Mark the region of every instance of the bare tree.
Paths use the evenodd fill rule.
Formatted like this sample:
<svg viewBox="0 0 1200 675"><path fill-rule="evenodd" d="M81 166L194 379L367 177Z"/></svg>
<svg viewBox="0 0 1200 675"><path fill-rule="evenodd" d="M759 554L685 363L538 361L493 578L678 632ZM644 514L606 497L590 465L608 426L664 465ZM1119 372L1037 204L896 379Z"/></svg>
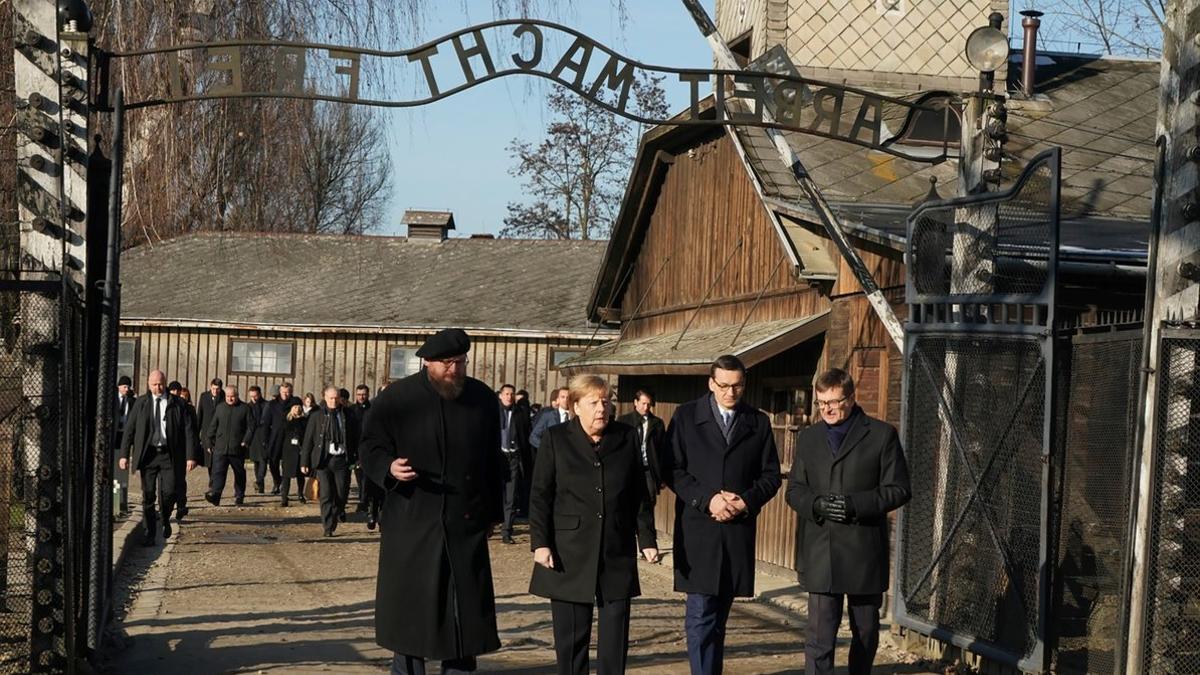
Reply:
<svg viewBox="0 0 1200 675"><path fill-rule="evenodd" d="M390 161L381 121L364 109L343 104L315 103L316 112L307 121L299 171L300 211L298 220L309 233L363 234L377 225L387 189Z"/></svg>
<svg viewBox="0 0 1200 675"><path fill-rule="evenodd" d="M1060 0L1050 3L1025 0L1026 9L1041 9L1048 12L1044 20L1048 25L1043 35L1073 35L1092 39L1106 55L1158 57L1161 53L1166 0ZM1047 41L1052 48L1054 39Z"/></svg>
<svg viewBox="0 0 1200 675"><path fill-rule="evenodd" d="M509 172L524 180L525 203L510 202L501 237L597 239L607 237L617 213L643 126L632 124L564 88L556 87L547 98L547 104L554 117L540 143L515 138L508 147L517 164ZM661 87L661 78L642 78L633 84L635 109L646 117L663 118L666 114L665 95Z"/></svg>

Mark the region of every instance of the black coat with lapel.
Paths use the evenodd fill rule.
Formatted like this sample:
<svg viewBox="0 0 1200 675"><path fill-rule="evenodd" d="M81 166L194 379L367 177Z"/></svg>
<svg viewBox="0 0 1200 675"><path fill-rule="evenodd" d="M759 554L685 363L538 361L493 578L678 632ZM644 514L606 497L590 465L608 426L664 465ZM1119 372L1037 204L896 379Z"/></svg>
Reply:
<svg viewBox="0 0 1200 675"><path fill-rule="evenodd" d="M333 431L333 415L323 404L309 415L301 448L300 459L301 466L316 469L322 469L326 467L329 458L328 449ZM343 419L347 462L351 466L358 461L359 429L353 418L353 413L345 407L339 407L338 411Z"/></svg>
<svg viewBox="0 0 1200 675"><path fill-rule="evenodd" d="M303 415L291 420L287 420L283 429L281 451L280 455L283 477L304 476L300 470L301 464L301 451L307 427L308 417Z"/></svg>
<svg viewBox="0 0 1200 675"><path fill-rule="evenodd" d="M908 470L896 429L887 423L869 416L859 410L847 423L852 425L835 456L827 440L827 425L822 421L803 431L798 440L795 458L788 476L787 501L803 521L800 549L804 585L808 591L823 593L869 594L886 592L889 586L889 543L887 514L908 502L911 494ZM813 513L813 503L820 495L845 494L853 504L857 517L853 523L818 522Z"/></svg>
<svg viewBox="0 0 1200 675"><path fill-rule="evenodd" d="M599 446L593 446L578 418L548 429L541 439L531 488L530 513L531 550L549 546L556 561L553 571L535 563L529 592L543 597L578 603L595 603L598 594L606 601L640 596L637 568L638 548L657 547L654 529L646 527L638 511L649 508L636 433L630 426L615 421L605 426Z"/></svg>
<svg viewBox="0 0 1200 675"><path fill-rule="evenodd" d="M662 455L666 446L665 438L666 436L665 425L662 419L650 413L646 443L647 453L647 463L653 478L660 489L666 482L663 473L663 465L668 463L663 460ZM620 417L619 421L634 428L636 438L638 442L638 453L640 459L640 445L643 421L643 417L634 411Z"/></svg>
<svg viewBox="0 0 1200 675"><path fill-rule="evenodd" d="M508 468L499 447L500 424L495 393L481 381L466 377L463 392L455 400L442 399L430 384L425 369L388 385L375 399L365 422L360 447L364 474L386 492L380 519L381 535L375 609L376 643L390 650L431 659L447 659L481 654L499 649L494 592L487 541L489 528L503 519L502 477ZM391 463L404 456L417 473L417 479L401 483L390 474Z"/></svg>
<svg viewBox="0 0 1200 675"><path fill-rule="evenodd" d="M266 434L269 430L266 421L268 403L260 399L258 402L252 403L247 400L246 405L250 410L254 425L254 430L249 448L250 459L256 462L266 461L268 457L266 442Z"/></svg>
<svg viewBox="0 0 1200 675"><path fill-rule="evenodd" d="M234 406L224 403L218 405L208 425L207 443L214 455L223 454L245 458L248 448L252 441L255 429L253 414L246 403L239 400Z"/></svg>
<svg viewBox="0 0 1200 675"><path fill-rule="evenodd" d="M286 434L288 423L287 416L294 405L302 405L302 400L294 395L285 401L278 396L268 401L263 417L263 432L266 450L269 457L276 458L281 457L287 439Z"/></svg>
<svg viewBox="0 0 1200 675"><path fill-rule="evenodd" d="M219 393L215 396L208 391L204 391L199 398L197 409L200 436L207 444L209 436L208 428L212 421L214 414L218 407L224 404L224 398L222 393Z"/></svg>
<svg viewBox="0 0 1200 675"><path fill-rule="evenodd" d="M721 591L722 561L727 563L733 594L743 598L754 594L756 519L761 509L777 492L781 484L780 465L770 422L766 415L743 403L736 405L734 422L728 444L712 411L711 394L682 405L675 411L668 433L670 471L667 475L668 484L676 494L674 543L675 589L682 592L695 592L716 595ZM711 498L722 490L735 492L747 503L747 509L742 516L724 523L714 521L708 509Z"/></svg>
<svg viewBox="0 0 1200 675"><path fill-rule="evenodd" d="M163 413L166 423L166 442L176 472L182 472L186 461L199 459L192 419L185 402L179 397L166 393ZM146 451L150 448L154 421L153 396L148 393L136 399L132 405L123 431L120 448L123 456L131 459L130 470L139 470L149 455Z"/></svg>

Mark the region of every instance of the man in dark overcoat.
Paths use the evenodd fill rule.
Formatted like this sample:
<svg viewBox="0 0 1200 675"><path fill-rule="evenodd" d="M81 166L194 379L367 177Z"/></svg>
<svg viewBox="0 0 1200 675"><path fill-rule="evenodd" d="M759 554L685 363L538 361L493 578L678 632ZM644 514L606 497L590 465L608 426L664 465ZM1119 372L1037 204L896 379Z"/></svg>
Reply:
<svg viewBox="0 0 1200 675"><path fill-rule="evenodd" d="M293 388L290 382L284 382L279 387L278 395L270 400L263 415L263 434L271 473L276 482L272 493L281 495L281 505L288 505L288 496L286 491L281 492L282 472L281 468L287 425L287 415L294 405L302 405L301 399L293 395Z"/></svg>
<svg viewBox="0 0 1200 675"><path fill-rule="evenodd" d="M163 538L171 537L170 515L175 503L177 490L185 470L194 468L197 453L191 419L182 400L166 391L166 375L160 370L154 370L148 375L148 393L134 401L121 438L119 466L123 470L131 467L140 472L142 489L143 521L145 532L144 545L152 545L156 542L157 518L161 513ZM155 510L157 488L158 506Z"/></svg>
<svg viewBox="0 0 1200 675"><path fill-rule="evenodd" d="M324 536L332 537L339 522L344 521L350 486L351 468L358 460L359 431L346 407L338 389L328 385L323 391L323 401L321 406L309 415L300 452L301 472L307 476L312 475L319 481L320 507Z"/></svg>
<svg viewBox="0 0 1200 675"><path fill-rule="evenodd" d="M208 425L207 445L211 450L212 467L210 487L204 498L215 506L219 504L229 468L234 472L235 504L240 505L244 502L246 482L245 460L255 432L254 418L249 407L239 399L237 386L225 386L225 402L217 407Z"/></svg>
<svg viewBox="0 0 1200 675"><path fill-rule="evenodd" d="M822 420L800 433L785 498L804 523L800 548L805 584L809 592L805 671L811 675L834 673L834 651L845 602L849 603L852 638L849 660L850 674L870 674L877 647L882 596L889 588L889 531L887 514L905 504L911 497L909 474L895 427L869 416L855 403L853 378L839 368L823 373L815 382L816 400Z"/></svg>
<svg viewBox="0 0 1200 675"><path fill-rule="evenodd" d="M665 483L661 454L666 447L665 423L653 413L654 399L649 390L639 389L634 394L634 410L620 417L619 421L634 428L637 435L644 478L647 488L648 504L649 508L639 512L638 517L648 519L647 526L654 528L654 507L657 502L657 497Z"/></svg>
<svg viewBox="0 0 1200 675"><path fill-rule="evenodd" d="M255 429L249 449L249 456L254 465L255 492L262 495L265 491L265 481L269 466L266 433L268 429L264 422L267 406L267 402L263 399L261 388L257 385L251 385L248 389L248 399L246 403L251 412ZM281 478L277 475L273 475L274 484L278 486Z"/></svg>
<svg viewBox="0 0 1200 675"><path fill-rule="evenodd" d="M528 438L531 430L531 421L527 413L515 403L515 387L510 384L503 384L498 393L500 408L499 412L501 425L499 444L508 468L504 475L504 513L501 528L501 539L504 544L515 544L512 536L515 518L522 509L526 479L532 469L532 462L527 462L527 458L531 455Z"/></svg>
<svg viewBox="0 0 1200 675"><path fill-rule="evenodd" d="M477 655L499 649L492 578L487 543L489 533L502 517L502 471L506 469L497 443L500 427L496 395L485 383L465 376L470 340L463 330L447 329L431 337L417 352L425 365L419 372L391 384L377 396L366 422L360 447L365 474L385 490L375 610L376 643L394 652L392 673L425 673L425 659L442 660L442 673L473 672Z"/></svg>
<svg viewBox="0 0 1200 675"><path fill-rule="evenodd" d="M201 393L197 405L197 416L199 424L199 430L200 437L205 444L208 440L208 427L216 410L224 401L224 384L220 378L213 378L207 391ZM206 453L205 465L209 467L211 474L211 453ZM204 450L212 450L207 445Z"/></svg>
<svg viewBox="0 0 1200 675"><path fill-rule="evenodd" d="M745 367L737 357L725 354L710 366L709 395L682 405L675 411L667 436L671 451L668 483L676 494L674 554L675 590L686 593L685 625L691 673L713 674L722 672L725 626L733 598L754 596L756 517L764 505L775 495L781 484L780 466L771 425L767 416L741 401L745 386Z"/></svg>

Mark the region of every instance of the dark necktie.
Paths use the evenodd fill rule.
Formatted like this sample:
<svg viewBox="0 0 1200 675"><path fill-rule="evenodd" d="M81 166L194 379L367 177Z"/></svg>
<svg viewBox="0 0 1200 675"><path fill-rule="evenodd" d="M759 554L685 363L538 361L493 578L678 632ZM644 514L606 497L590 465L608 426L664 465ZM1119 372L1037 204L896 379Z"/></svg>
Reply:
<svg viewBox="0 0 1200 675"><path fill-rule="evenodd" d="M162 397L155 397L155 404L154 425L152 437L152 444L156 446L162 446L166 444L162 434Z"/></svg>

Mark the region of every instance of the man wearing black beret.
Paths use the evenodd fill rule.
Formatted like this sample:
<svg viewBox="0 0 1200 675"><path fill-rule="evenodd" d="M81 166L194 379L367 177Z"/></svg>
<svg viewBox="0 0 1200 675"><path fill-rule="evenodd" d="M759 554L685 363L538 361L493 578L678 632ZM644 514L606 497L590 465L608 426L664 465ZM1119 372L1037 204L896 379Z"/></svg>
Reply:
<svg viewBox="0 0 1200 675"><path fill-rule="evenodd" d="M394 652L391 673L424 675L426 659L441 660L443 673L473 672L476 667L476 656L499 648L487 537L503 516L502 471L507 466L496 441L501 432L496 397L488 385L466 376L470 338L460 329L446 329L429 338L417 352L424 366L419 372L389 385L374 400L370 415L366 416L360 446L360 459L367 478L384 489L386 496L380 519L381 535L375 610L376 643Z"/></svg>

